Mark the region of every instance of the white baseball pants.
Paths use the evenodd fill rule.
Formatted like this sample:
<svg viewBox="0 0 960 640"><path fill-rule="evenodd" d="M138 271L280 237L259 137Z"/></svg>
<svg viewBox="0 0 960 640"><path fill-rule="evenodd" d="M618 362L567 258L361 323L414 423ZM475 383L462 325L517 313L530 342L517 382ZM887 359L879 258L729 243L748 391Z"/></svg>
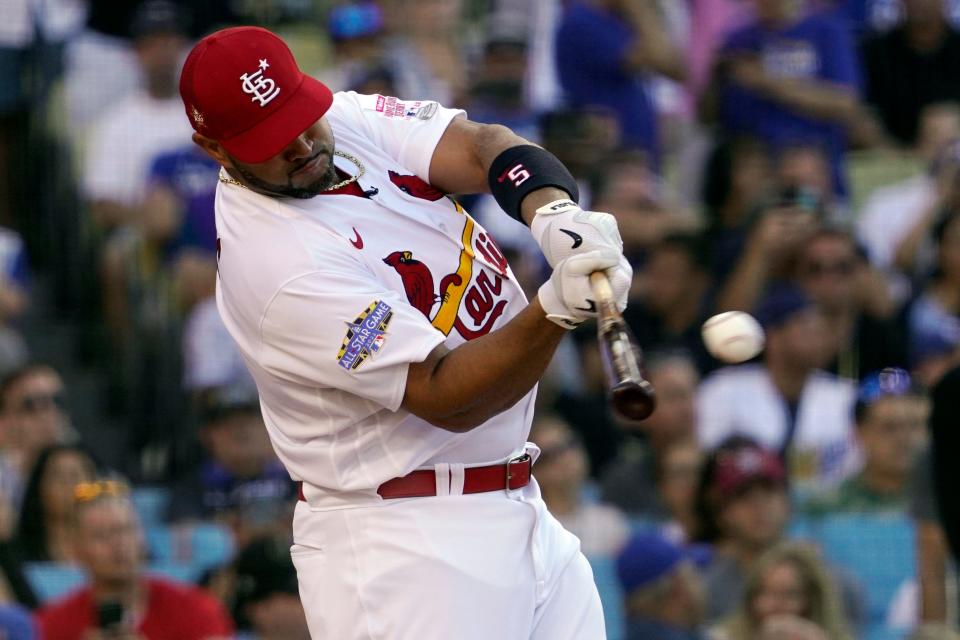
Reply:
<svg viewBox="0 0 960 640"><path fill-rule="evenodd" d="M294 518L294 544L291 550L310 633L315 640L605 640L602 609L589 564L579 550L579 541L549 514L534 480L526 488L517 491L388 500L379 505L321 511L299 501Z"/></svg>

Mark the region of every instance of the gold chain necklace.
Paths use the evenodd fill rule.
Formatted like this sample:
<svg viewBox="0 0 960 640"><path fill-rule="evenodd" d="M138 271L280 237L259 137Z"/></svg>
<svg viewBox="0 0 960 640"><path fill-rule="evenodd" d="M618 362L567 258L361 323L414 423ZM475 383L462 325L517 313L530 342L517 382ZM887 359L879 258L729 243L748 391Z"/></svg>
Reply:
<svg viewBox="0 0 960 640"><path fill-rule="evenodd" d="M358 170L357 174L349 177L336 184L324 189L324 191L334 191L344 187L356 181L365 174L365 168L361 161L356 157L341 151L335 149L334 155L342 157L356 165ZM222 170L217 177L221 183L235 185L244 188L249 188L239 181L232 178L225 177L224 173Z"/></svg>

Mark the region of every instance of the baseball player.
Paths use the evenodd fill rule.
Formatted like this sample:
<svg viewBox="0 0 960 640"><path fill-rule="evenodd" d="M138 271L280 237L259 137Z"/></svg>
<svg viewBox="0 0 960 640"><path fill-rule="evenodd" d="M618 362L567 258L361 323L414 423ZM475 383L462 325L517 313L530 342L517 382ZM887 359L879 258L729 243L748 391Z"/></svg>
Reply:
<svg viewBox="0 0 960 640"><path fill-rule="evenodd" d="M324 639L603 639L603 616L590 570L576 540L547 512L530 471L539 450L526 440L533 412L536 383L566 331L596 314L587 276L605 270L623 308L631 276L613 216L578 208L576 182L554 156L500 126L480 125L436 103L332 91L301 72L284 42L263 28L241 27L216 32L200 41L185 61L179 89L198 144L222 165L216 200L219 310L257 384L265 422L276 453L302 488L294 519L292 555L312 636ZM445 193L491 192L506 211L529 224L554 272L528 303L494 239Z"/></svg>

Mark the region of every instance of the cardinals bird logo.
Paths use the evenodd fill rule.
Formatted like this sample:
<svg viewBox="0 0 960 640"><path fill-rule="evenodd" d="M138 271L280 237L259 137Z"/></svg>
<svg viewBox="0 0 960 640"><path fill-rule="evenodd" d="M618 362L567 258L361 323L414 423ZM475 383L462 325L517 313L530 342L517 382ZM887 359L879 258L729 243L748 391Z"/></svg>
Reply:
<svg viewBox="0 0 960 640"><path fill-rule="evenodd" d="M445 299L447 290L451 286L459 286L462 282L461 276L455 273L446 275L441 281L439 296L434 291L434 278L428 267L422 262L413 258L412 251L395 251L384 258L383 262L395 269L402 281L406 296L410 304L430 319L433 306L439 300Z"/></svg>
<svg viewBox="0 0 960 640"><path fill-rule="evenodd" d="M390 170L389 177L392 183L407 194L418 198L430 201L437 201L444 197L445 194L415 175L402 175Z"/></svg>

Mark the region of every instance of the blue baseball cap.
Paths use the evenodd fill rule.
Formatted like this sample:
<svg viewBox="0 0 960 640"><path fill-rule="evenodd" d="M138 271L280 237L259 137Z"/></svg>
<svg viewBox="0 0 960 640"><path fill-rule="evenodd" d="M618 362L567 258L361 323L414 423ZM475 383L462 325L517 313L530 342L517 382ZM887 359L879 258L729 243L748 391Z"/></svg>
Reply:
<svg viewBox="0 0 960 640"><path fill-rule="evenodd" d="M671 573L684 559L684 555L680 548L659 534L651 532L641 532L633 535L628 541L619 554L616 562L618 577L625 594L644 587Z"/></svg>
<svg viewBox="0 0 960 640"><path fill-rule="evenodd" d="M814 306L813 300L800 288L792 284L782 283L771 286L756 309L755 316L764 329L777 328L796 315Z"/></svg>

